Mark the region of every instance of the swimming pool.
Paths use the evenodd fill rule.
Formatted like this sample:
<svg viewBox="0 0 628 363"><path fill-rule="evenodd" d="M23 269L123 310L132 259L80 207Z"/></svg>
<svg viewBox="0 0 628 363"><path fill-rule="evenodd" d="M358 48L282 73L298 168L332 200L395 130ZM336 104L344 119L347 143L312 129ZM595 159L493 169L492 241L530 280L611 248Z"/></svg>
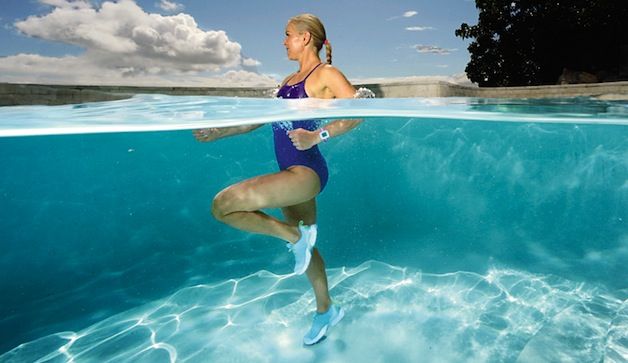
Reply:
<svg viewBox="0 0 628 363"><path fill-rule="evenodd" d="M141 95L128 100L80 105L0 108L0 224L3 252L0 258L1 291L0 361L207 361L417 361L544 361L611 362L628 360L628 104L587 99L537 100L439 99L344 100L336 102ZM189 129L203 126L351 116L367 117L359 128L322 146L329 165L330 182L318 199L319 247L327 264L332 297L346 308L348 314L323 343L306 349L299 340L308 327L315 303L305 277L290 276L291 260L282 242L237 231L213 220L208 210L214 193L235 181L276 170L269 125L245 135L205 144L195 142Z"/></svg>

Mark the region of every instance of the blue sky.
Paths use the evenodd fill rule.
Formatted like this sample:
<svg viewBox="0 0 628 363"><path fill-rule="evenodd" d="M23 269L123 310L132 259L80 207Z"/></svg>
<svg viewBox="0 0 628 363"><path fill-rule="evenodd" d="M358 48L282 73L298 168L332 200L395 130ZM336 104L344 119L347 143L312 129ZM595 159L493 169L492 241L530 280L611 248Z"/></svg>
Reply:
<svg viewBox="0 0 628 363"><path fill-rule="evenodd" d="M468 61L468 42L454 36L454 31L463 21L474 25L477 21L475 2L467 0L413 1L351 0L320 1L250 0L210 1L190 0L119 0L115 1L61 0L3 0L0 17L0 82L24 82L98 84L151 84L200 86L233 85L261 85L273 83L297 69L297 64L288 60L282 43L286 21L293 15L308 12L319 16L325 25L333 50L334 64L351 80L437 76L461 76Z"/></svg>

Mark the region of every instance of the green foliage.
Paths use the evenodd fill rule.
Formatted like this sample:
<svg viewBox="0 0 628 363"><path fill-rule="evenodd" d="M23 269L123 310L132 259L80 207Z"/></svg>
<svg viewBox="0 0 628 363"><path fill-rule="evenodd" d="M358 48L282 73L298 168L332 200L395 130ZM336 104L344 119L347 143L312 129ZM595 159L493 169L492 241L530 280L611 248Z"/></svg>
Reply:
<svg viewBox="0 0 628 363"><path fill-rule="evenodd" d="M477 25L463 24L455 31L455 35L464 39L474 39L468 48L472 57L466 68L468 78L482 86L509 86L555 84L564 69L596 73L603 79L609 80L620 75L622 64L626 62L622 49L628 48L628 33L624 23L628 23L628 0L476 0L476 6L479 10L479 20Z"/></svg>

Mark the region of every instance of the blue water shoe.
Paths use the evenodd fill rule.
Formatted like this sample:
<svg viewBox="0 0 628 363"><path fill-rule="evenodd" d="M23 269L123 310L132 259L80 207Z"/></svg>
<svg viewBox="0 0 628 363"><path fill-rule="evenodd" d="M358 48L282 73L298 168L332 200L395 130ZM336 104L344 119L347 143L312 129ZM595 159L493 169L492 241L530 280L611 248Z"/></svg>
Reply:
<svg viewBox="0 0 628 363"><path fill-rule="evenodd" d="M335 305L331 305L327 312L323 313L316 313L314 317L312 325L308 333L304 337L302 342L306 345L312 345L320 341L325 335L330 327L335 326L344 317L345 313L342 307Z"/></svg>
<svg viewBox="0 0 628 363"><path fill-rule="evenodd" d="M311 252L316 242L317 230L316 224L305 226L301 220L298 227L302 237L294 244L287 243L288 249L295 255L295 261L294 274L301 275L306 271L309 265L311 258Z"/></svg>

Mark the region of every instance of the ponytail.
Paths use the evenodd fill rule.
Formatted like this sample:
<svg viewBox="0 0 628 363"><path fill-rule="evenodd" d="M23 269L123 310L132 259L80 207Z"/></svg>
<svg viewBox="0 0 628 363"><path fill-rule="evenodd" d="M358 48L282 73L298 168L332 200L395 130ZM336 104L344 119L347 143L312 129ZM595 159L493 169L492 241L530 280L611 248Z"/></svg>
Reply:
<svg viewBox="0 0 628 363"><path fill-rule="evenodd" d="M326 59L326 63L331 65L332 63L332 50L330 42L327 40L326 39L324 43L325 47Z"/></svg>

